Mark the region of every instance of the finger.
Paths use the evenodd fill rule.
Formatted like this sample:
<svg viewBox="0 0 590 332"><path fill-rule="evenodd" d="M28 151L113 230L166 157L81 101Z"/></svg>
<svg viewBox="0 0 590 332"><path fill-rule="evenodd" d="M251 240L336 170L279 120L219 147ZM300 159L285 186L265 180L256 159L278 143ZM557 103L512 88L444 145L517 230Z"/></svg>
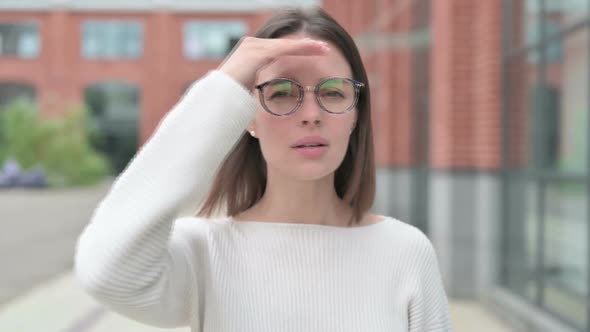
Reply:
<svg viewBox="0 0 590 332"><path fill-rule="evenodd" d="M303 39L273 39L274 45L271 45L274 52L274 58L288 55L303 56L318 55L322 55L326 53L329 49L328 43L322 41L307 38Z"/></svg>

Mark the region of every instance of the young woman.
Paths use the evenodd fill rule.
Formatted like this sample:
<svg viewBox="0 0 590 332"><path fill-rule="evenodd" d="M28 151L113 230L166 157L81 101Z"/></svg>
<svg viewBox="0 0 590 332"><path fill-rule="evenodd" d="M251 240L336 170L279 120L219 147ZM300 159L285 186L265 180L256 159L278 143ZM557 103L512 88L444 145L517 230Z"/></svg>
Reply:
<svg viewBox="0 0 590 332"><path fill-rule="evenodd" d="M451 331L447 300L433 247L421 231L394 218L368 213L375 195L375 176L368 79L358 51L348 33L322 10L287 10L274 15L253 37L245 37L218 69L210 72L195 83L172 110L167 113L152 136L116 180L111 189L95 210L91 221L79 238L75 260L77 277L88 292L111 309L133 319L160 327L190 326L193 331L298 331ZM181 205L199 202L198 216L179 216ZM225 212L225 217L214 217L218 211Z"/></svg>

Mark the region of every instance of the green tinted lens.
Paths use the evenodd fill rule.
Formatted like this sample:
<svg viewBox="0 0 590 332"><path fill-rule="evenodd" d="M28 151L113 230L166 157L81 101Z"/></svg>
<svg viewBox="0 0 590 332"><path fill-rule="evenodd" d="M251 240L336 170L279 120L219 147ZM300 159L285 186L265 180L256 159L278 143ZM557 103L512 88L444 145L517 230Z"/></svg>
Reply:
<svg viewBox="0 0 590 332"><path fill-rule="evenodd" d="M272 113L279 114L285 114L291 112L297 105L299 101L300 93L299 87L293 82L286 80L277 80L265 86L263 90L264 101L266 106Z"/></svg>
<svg viewBox="0 0 590 332"><path fill-rule="evenodd" d="M353 83L349 80L336 78L334 79L330 79L325 81L320 85L318 93L319 100L322 106L328 111L336 113L344 112L351 108L355 100L355 91Z"/></svg>
<svg viewBox="0 0 590 332"><path fill-rule="evenodd" d="M289 81L284 81L282 82L278 82L271 84L268 85L269 91L274 94L291 95L293 92L293 83ZM271 97L274 96L273 94Z"/></svg>
<svg viewBox="0 0 590 332"><path fill-rule="evenodd" d="M331 79L326 81L321 85L322 90L323 89L341 89L348 83L350 83L346 80L340 79Z"/></svg>

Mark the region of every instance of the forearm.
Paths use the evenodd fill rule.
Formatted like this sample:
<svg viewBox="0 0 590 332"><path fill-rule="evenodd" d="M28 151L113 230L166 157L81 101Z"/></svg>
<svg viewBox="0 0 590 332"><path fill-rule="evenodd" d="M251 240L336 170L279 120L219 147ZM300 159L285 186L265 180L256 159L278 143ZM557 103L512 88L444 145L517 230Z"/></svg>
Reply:
<svg viewBox="0 0 590 332"><path fill-rule="evenodd" d="M117 178L110 191L98 205L89 224L79 238L75 260L76 272L84 287L100 299L118 305L150 306L143 300L161 302L164 297L186 296L186 292L169 285L166 278L176 278L187 282L186 269L186 259L180 248L185 245L179 242L177 248L170 245L173 226L179 207L190 199L200 202L207 193L215 171L242 134L254 112L254 100L248 91L223 73L214 71L195 84L177 105L164 117L153 135L138 152L126 168Z"/></svg>

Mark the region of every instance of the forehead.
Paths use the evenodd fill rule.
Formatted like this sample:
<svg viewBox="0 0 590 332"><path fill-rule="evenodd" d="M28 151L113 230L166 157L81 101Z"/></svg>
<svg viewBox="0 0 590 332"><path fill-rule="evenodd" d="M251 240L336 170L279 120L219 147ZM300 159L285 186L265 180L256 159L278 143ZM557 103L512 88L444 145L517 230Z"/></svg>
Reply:
<svg viewBox="0 0 590 332"><path fill-rule="evenodd" d="M334 44L326 41L330 49L326 54L318 56L281 56L274 62L261 70L258 74L258 83L264 82L279 77L285 77L294 79L304 84L315 84L323 78L330 77L343 77L352 78L352 72L349 64L344 56ZM288 38L293 40L293 37Z"/></svg>

